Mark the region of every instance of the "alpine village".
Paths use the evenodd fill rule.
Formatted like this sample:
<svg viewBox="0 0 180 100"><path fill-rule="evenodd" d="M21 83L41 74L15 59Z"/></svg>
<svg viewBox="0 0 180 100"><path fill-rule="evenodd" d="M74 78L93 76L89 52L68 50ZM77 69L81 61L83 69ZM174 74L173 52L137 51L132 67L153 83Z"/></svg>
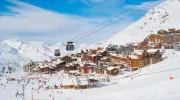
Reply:
<svg viewBox="0 0 180 100"><path fill-rule="evenodd" d="M50 60L52 61L35 62L31 62L23 66L23 71L32 74L48 74L57 73L62 71L68 76L64 76L59 83L54 86L55 88L74 89L86 89L90 88L95 87L103 81L110 82L110 78L119 75L121 75L127 72L132 72L143 67L147 67L150 65L155 64L160 62L164 59L162 55L165 51L165 49L173 49L176 51L180 51L180 29L176 29L170 28L166 30L161 30L156 34L151 34L142 41L143 42L137 43L129 43L125 45L115 45L111 44L106 47L107 48L101 47L96 48L98 49L90 50L83 50L79 53L74 54L70 54L62 57L59 50L56 50L54 55L57 57L53 59ZM36 79L40 77L32 77L32 78ZM106 77L102 79L98 77ZM127 77L131 77L133 76L129 76ZM42 75L41 78L43 77Z"/></svg>

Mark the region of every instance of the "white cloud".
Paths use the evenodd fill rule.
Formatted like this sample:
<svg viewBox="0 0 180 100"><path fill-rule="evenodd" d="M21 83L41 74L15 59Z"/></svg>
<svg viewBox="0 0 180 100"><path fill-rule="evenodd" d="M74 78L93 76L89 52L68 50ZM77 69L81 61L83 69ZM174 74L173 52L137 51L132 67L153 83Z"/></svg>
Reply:
<svg viewBox="0 0 180 100"><path fill-rule="evenodd" d="M43 9L39 7L22 2L13 0L15 1L8 1L14 4L16 5L14 6L7 6L7 8L11 11L9 11L5 13L0 13L1 14L0 19L0 32L1 36L8 37L25 37L31 35L39 36L39 38L47 38L47 36L50 37L67 37L66 39L64 38L61 40L64 41L70 39L75 36L89 29L95 25L97 23L102 21L104 19L98 18L86 18L75 15L71 15L59 13ZM32 36L29 37L32 38Z"/></svg>
<svg viewBox="0 0 180 100"><path fill-rule="evenodd" d="M95 26L99 23L103 22L106 18L85 18L80 16L74 15L65 14L51 11L29 4L23 2L17 1L13 0L15 1L8 1L14 4L16 5L14 6L7 6L7 7L10 11L6 12L2 12L0 18L0 36L1 34L0 40L10 38L17 38L25 40L31 40L42 41L50 43L63 42L67 41L84 32L90 29ZM91 43L95 41L106 39L112 35L122 30L118 27L122 27L126 26L125 23L110 31L104 31L101 35L96 38L90 39L85 41L92 41ZM126 23L130 23L134 20L130 20ZM128 17L127 15L126 18Z"/></svg>

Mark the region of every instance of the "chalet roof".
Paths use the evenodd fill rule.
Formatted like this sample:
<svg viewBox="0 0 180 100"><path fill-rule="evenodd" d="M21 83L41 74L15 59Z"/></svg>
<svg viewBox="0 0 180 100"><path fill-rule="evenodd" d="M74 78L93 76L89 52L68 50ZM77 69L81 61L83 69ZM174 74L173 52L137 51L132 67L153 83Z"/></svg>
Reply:
<svg viewBox="0 0 180 100"><path fill-rule="evenodd" d="M72 63L68 63L64 66L69 67L75 65Z"/></svg>
<svg viewBox="0 0 180 100"><path fill-rule="evenodd" d="M134 54L139 55L143 55L144 51L145 50L136 50L135 49Z"/></svg>
<svg viewBox="0 0 180 100"><path fill-rule="evenodd" d="M39 67L40 66L36 66L36 67L32 69L32 70L36 71L40 69L38 69Z"/></svg>
<svg viewBox="0 0 180 100"><path fill-rule="evenodd" d="M77 70L70 70L72 71L68 71L73 74L74 73L79 73L79 71Z"/></svg>
<svg viewBox="0 0 180 100"><path fill-rule="evenodd" d="M90 56L94 57L98 55L97 54L93 54Z"/></svg>
<svg viewBox="0 0 180 100"><path fill-rule="evenodd" d="M148 46L153 47L154 47L156 46L152 44L148 44Z"/></svg>
<svg viewBox="0 0 180 100"><path fill-rule="evenodd" d="M131 43L133 44L131 45L138 46L138 43Z"/></svg>
<svg viewBox="0 0 180 100"><path fill-rule="evenodd" d="M100 59L104 59L104 60L108 58L109 57L104 57Z"/></svg>
<svg viewBox="0 0 180 100"><path fill-rule="evenodd" d="M148 49L147 52L150 53L154 53L158 51L160 49Z"/></svg>
<svg viewBox="0 0 180 100"><path fill-rule="evenodd" d="M96 64L91 62L85 62L85 64L93 66L97 65Z"/></svg>
<svg viewBox="0 0 180 100"><path fill-rule="evenodd" d="M52 63L49 63L49 66L53 67L57 67L56 64Z"/></svg>
<svg viewBox="0 0 180 100"><path fill-rule="evenodd" d="M75 85L74 82L76 80L74 80L70 78L64 78L61 80L63 85Z"/></svg>
<svg viewBox="0 0 180 100"><path fill-rule="evenodd" d="M75 56L71 57L73 59L77 59L79 57L73 57Z"/></svg>
<svg viewBox="0 0 180 100"><path fill-rule="evenodd" d="M84 77L77 77L78 83L78 85L89 85L88 81L89 80Z"/></svg>
<svg viewBox="0 0 180 100"><path fill-rule="evenodd" d="M45 68L49 67L49 65L45 63L41 64L43 65L39 65L40 68Z"/></svg>
<svg viewBox="0 0 180 100"><path fill-rule="evenodd" d="M78 81L77 81L76 77L71 77L72 80L74 85L77 86L78 85Z"/></svg>
<svg viewBox="0 0 180 100"><path fill-rule="evenodd" d="M63 62L65 62L60 59L57 59L56 63L59 64Z"/></svg>
<svg viewBox="0 0 180 100"><path fill-rule="evenodd" d="M113 67L111 66L106 69L109 71L110 71L114 69L119 69L117 67Z"/></svg>
<svg viewBox="0 0 180 100"><path fill-rule="evenodd" d="M85 62L79 62L79 64L82 68L84 66Z"/></svg>
<svg viewBox="0 0 180 100"><path fill-rule="evenodd" d="M132 59L139 59L138 56L134 55L130 55L128 56Z"/></svg>

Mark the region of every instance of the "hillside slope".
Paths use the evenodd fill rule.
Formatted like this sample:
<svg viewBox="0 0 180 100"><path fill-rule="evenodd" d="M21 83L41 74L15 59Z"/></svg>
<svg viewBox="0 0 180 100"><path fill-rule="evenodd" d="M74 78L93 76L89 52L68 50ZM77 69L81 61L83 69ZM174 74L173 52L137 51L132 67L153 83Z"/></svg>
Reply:
<svg viewBox="0 0 180 100"><path fill-rule="evenodd" d="M52 97L48 96L53 92L53 96L55 100L57 99L66 100L69 98L72 100L111 100L109 99L116 100L179 100L180 98L180 86L179 88L180 80L180 72L179 74L180 69L179 65L180 61L180 52L175 52L172 50L167 50L163 56L165 59L161 62L157 64L146 67L133 73L139 73L135 75L133 75L133 80L130 79L132 78L124 78L123 79L124 75L119 76L110 78L111 83L104 83L107 85L102 87L92 88L84 90L72 90L66 90L62 89L56 90L57 89L51 90L52 89L48 90L41 89L39 93L35 91L33 92L34 94L33 98L36 99L41 100L52 99ZM16 89L21 89L21 85L20 84L18 88L13 88L19 83L15 82L12 84L8 84L5 90L1 85L0 89L4 91L0 91L1 99L12 100L12 98L14 98L13 100L20 100L16 98L15 97ZM37 84L29 84L27 87L25 92L27 100L31 100L32 98L32 90L31 92L32 87L35 87L39 85ZM170 76L172 76L175 78L172 80L170 80ZM55 84L57 80L53 80L55 81L50 84ZM63 93L59 94L58 95L58 91ZM52 76L51 79L52 79L56 78ZM38 83L38 80L37 82L33 81L33 82ZM19 74L20 76L23 74Z"/></svg>
<svg viewBox="0 0 180 100"><path fill-rule="evenodd" d="M150 34L156 34L157 32L158 31L162 29L166 30L169 28L173 28L180 29L180 23L179 25L180 19L180 13L178 12L180 9L180 1L178 0L168 0L162 4L152 9L139 20L136 22L135 22L126 28L122 31L108 39L106 43L105 43L106 45L111 43L113 44L117 44L119 45L134 42L139 42L141 41Z"/></svg>

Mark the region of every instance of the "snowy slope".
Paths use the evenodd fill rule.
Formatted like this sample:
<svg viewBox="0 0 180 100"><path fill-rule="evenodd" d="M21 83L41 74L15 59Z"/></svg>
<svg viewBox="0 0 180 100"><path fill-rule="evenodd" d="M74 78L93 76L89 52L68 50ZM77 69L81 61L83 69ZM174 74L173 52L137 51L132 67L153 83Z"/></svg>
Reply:
<svg viewBox="0 0 180 100"><path fill-rule="evenodd" d="M53 51L52 53L48 45L44 43L38 42L33 42L29 41L31 42L16 40L18 39L12 39L10 40L6 40L1 43L8 46L9 46L13 48L18 51L18 53L22 56L26 58L33 59L35 61L40 61L45 59L49 59L52 55Z"/></svg>
<svg viewBox="0 0 180 100"><path fill-rule="evenodd" d="M0 47L0 73L4 65L5 66L6 65L12 67L16 69L21 69L21 66L25 63L29 61L30 61L30 59L22 57L17 50L6 45L5 44L1 44Z"/></svg>
<svg viewBox="0 0 180 100"><path fill-rule="evenodd" d="M71 98L73 100L111 100L109 99L116 100L179 100L180 98L180 86L179 88L180 80L180 72L179 74L180 69L174 70L172 70L173 69L180 68L179 66L180 60L180 52L166 51L168 52L163 56L168 58L163 61L155 65L150 66L141 70L138 75L141 75L149 73L158 72L158 73L141 76L139 76L133 75L134 79L128 78L122 79L122 76L114 77L116 78L111 78L111 82L107 84L106 82L107 86L103 87L92 88L88 90L83 90L83 93L77 90L59 90L64 92L62 93L64 94L57 94L56 90L54 90L55 99L67 100L67 98ZM40 94L36 95L36 93L34 93L36 96L33 98L40 99L50 99L48 95L49 94L51 90L49 91L44 91L42 90ZM169 78L172 74L173 78L174 76L174 80L170 80ZM166 71L167 70L171 70L172 71ZM161 71L165 71L165 72L161 72ZM31 86L32 85L28 86L31 87Z"/></svg>
<svg viewBox="0 0 180 100"><path fill-rule="evenodd" d="M119 76L110 78L111 82L110 83L106 83L106 86L88 89L86 90L74 90L65 90L61 89L57 90L56 89L52 90L47 90L41 89L39 93L37 91L33 91L33 98L37 100L52 100L52 97L48 96L50 95L54 95L54 100L179 100L180 98L180 86L179 88L180 80L180 69L179 65L180 61L180 52L175 52L172 50L167 50L163 56L165 59L161 62L157 64L149 66L137 71L139 73L135 75L133 75L134 79L128 78L122 78L125 76ZM5 100L22 100L21 98L17 98L15 97L16 89L21 89L21 85L18 85L20 87L16 87L17 83L13 82L12 84L7 84L4 91L3 86L0 86L0 95L1 95L0 99ZM37 82L33 81L35 84L31 85L33 84L29 83L25 90L26 100L31 100L32 94L32 93L31 89L37 87L39 83L37 80ZM170 80L170 76L172 76L175 78L172 80ZM139 75L144 75L142 76L137 76ZM154 73L152 74L148 74L149 73ZM57 91L59 91L59 95L58 93ZM56 82L56 80L53 81ZM135 73L137 72L132 72Z"/></svg>
<svg viewBox="0 0 180 100"><path fill-rule="evenodd" d="M166 30L169 28L173 28L180 29L180 23L179 25L180 19L180 13L178 12L180 9L180 1L178 0L168 0L162 4L152 9L143 17L139 20L136 22L135 22L126 28L122 31L108 39L106 43L105 43L106 45L110 43L115 44L124 44L132 42L139 42L141 41L150 34L156 34L157 32L158 31L162 29Z"/></svg>

